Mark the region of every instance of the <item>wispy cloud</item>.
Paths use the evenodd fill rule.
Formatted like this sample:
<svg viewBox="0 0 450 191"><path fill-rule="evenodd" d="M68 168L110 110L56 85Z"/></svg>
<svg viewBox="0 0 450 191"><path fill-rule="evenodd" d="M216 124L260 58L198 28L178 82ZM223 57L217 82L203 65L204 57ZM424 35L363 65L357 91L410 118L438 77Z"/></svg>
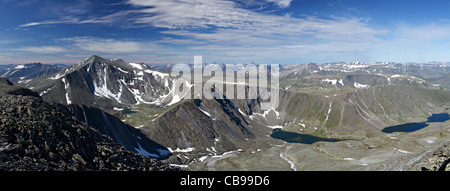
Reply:
<svg viewBox="0 0 450 191"><path fill-rule="evenodd" d="M79 49L91 52L96 52L112 54L127 53L132 53L141 52L145 50L144 46L141 42L127 41L123 41L111 39L107 39L92 37L75 37L71 38L66 38L61 40L70 42L74 44L74 46L78 47Z"/></svg>
<svg viewBox="0 0 450 191"><path fill-rule="evenodd" d="M291 4L292 0L266 0L262 1L244 0L237 1L219 0L127 0L123 2L127 8L113 13L107 12L100 14L84 15L84 10L76 11L58 19L32 22L20 25L20 27L30 27L42 25L71 24L99 24L111 26L118 26L126 29L133 28L156 28L161 37L153 42L142 42L131 40L105 39L100 37L74 37L64 39L79 50L111 54L140 53L162 47L161 44L178 48L158 52L171 52L172 55L185 53L179 49L203 52L214 51L231 59L235 55L241 55L246 58L252 55L266 57L277 54L282 56L319 55L324 53L331 54L353 53L361 49L367 50L360 45L374 44L382 41L376 36L385 35L390 31L379 29L368 27L367 18L353 18L334 17L325 19L312 16L294 17L290 15L282 15L272 14L266 11L260 11L247 8L251 5L263 6L270 5L280 8L288 8Z"/></svg>
<svg viewBox="0 0 450 191"><path fill-rule="evenodd" d="M367 40L374 39L376 35L386 34L386 30L376 30L366 26L365 19L355 18L348 19L344 18L322 19L313 17L299 18L261 13L243 8L240 3L224 0L156 0L152 1L140 0L129 0L124 2L134 8L120 11L114 13L96 17L90 16L82 18L81 16L72 14L67 15L61 19L32 22L20 25L20 27L28 27L41 25L62 24L99 24L114 25L131 28L136 27L154 27L162 29L164 32L193 37L198 37L197 40L204 40L212 42L219 42L224 34L228 38L233 36L244 37L251 36L254 40L261 39L263 40L280 38L284 40L289 37L290 41L310 39L312 38L330 40ZM291 0L265 0L265 2L273 3L281 7L286 7L290 5Z"/></svg>
<svg viewBox="0 0 450 191"><path fill-rule="evenodd" d="M313 17L297 18L287 16L271 15L244 9L237 4L233 2L221 0L176 1L157 1L129 0L128 3L141 8L140 11L142 15L136 19L136 23L152 25L152 26L165 29L173 33L182 34L193 37L206 37L206 40L217 41L222 35L226 35L229 41L231 36L244 37L250 35L254 38L263 39L271 39L283 37L288 37L294 40L301 40L313 38L331 40L364 40L375 39L375 35L385 34L386 30L376 30L366 26L365 20L357 18L349 19L345 18L321 19ZM207 30L205 33L201 30Z"/></svg>
<svg viewBox="0 0 450 191"><path fill-rule="evenodd" d="M78 19L74 18L62 18L64 19L54 20L48 20L44 21L32 22L20 25L18 26L22 28L27 27L42 25L62 24L68 24L81 22Z"/></svg>
<svg viewBox="0 0 450 191"><path fill-rule="evenodd" d="M398 38L415 40L416 41L426 41L430 42L435 41L440 41L443 39L449 39L450 37L450 24L445 24L441 23L437 24L433 23L425 25L414 25L414 26L403 23L399 24L395 31L394 35L398 36Z"/></svg>
<svg viewBox="0 0 450 191"><path fill-rule="evenodd" d="M24 47L12 49L12 50L16 51L20 51L29 52L40 54L50 54L61 53L67 51L66 49L61 47L55 46L32 46L28 47Z"/></svg>

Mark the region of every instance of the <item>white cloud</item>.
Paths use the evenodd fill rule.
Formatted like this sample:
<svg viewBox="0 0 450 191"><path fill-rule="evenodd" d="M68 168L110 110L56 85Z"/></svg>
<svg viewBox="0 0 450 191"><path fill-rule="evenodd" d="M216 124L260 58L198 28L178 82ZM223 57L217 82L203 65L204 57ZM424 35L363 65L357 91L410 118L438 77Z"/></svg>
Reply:
<svg viewBox="0 0 450 191"><path fill-rule="evenodd" d="M374 40L376 35L381 35L387 32L383 30L376 30L366 26L365 19L353 18L349 19L345 18L321 19L313 17L299 18L262 13L242 8L242 4L226 0L157 0L150 1L143 0L128 0L126 3L133 6L133 10L125 10L102 16L85 18L83 19L73 15L57 20L38 21L20 25L20 27L28 27L41 25L58 24L86 24L90 23L111 25L129 28L138 27L146 27L150 26L159 28L164 30L168 33L172 32L177 35L192 37L196 40L202 40L211 43L224 43L229 44L231 40L235 40L236 44L243 40L249 42L251 39L258 43L262 41L267 42L274 42L275 38L280 43L288 43L293 41L306 42L311 42L311 40L344 40L348 41L363 40ZM264 0L285 8L290 5L291 0Z"/></svg>
<svg viewBox="0 0 450 191"><path fill-rule="evenodd" d="M206 40L211 40L215 41L221 38L220 35L224 35L231 36L236 35L246 37L250 35L259 39L270 39L279 38L283 36L291 40L304 40L306 34L308 39L314 38L318 39L335 40L370 40L375 38L374 35L386 34L385 30L377 30L367 27L364 19L349 19L343 18L321 19L313 17L298 18L260 13L242 8L236 3L223 0L198 0L194 1L190 0L173 1L167 0L154 1L136 0L129 0L128 3L140 8L141 15L135 22L141 24L146 24L165 29L171 32L182 34L181 29L188 36L206 37ZM204 29L213 30L203 34L197 29ZM289 1L276 1L287 6Z"/></svg>
<svg viewBox="0 0 450 191"><path fill-rule="evenodd" d="M417 41L436 41L436 40L440 41L444 39L449 39L450 37L450 25L448 24L430 24L419 26L413 26L409 25L402 23L404 24L399 24L394 33L398 38L405 39L409 39Z"/></svg>
<svg viewBox="0 0 450 191"><path fill-rule="evenodd" d="M146 50L161 48L161 45L177 45L178 47L170 50L166 49L157 53L168 52L173 56L177 54L182 55L189 51L207 52L212 51L233 59L233 54L248 58L252 55L264 57L280 55L287 57L318 57L323 54L332 55L352 55L352 53L366 51L375 44L382 42L377 36L386 35L389 31L381 29L375 29L368 26L368 18L350 18L334 17L326 19L311 16L293 17L289 15L278 15L245 8L273 4L281 8L288 8L291 4L292 0L266 0L262 1L244 0L235 1L221 0L126 0L125 4L132 5L130 9L95 17L82 18L76 15L68 16L59 20L38 21L21 25L21 27L28 27L41 25L70 23L75 24L86 24L91 23L118 26L125 28L142 27L157 27L159 33L163 35L159 40L151 42L139 42L131 40L123 40L105 39L94 37L78 37L66 39L82 50L111 54L142 53Z"/></svg>
<svg viewBox="0 0 450 191"><path fill-rule="evenodd" d="M66 51L66 49L61 47L55 46L32 46L28 47L23 47L14 49L12 50L18 51L22 51L35 53L42 54L50 54L61 53Z"/></svg>
<svg viewBox="0 0 450 191"><path fill-rule="evenodd" d="M284 8L289 7L292 0L267 0L265 1L274 3L281 8Z"/></svg>
<svg viewBox="0 0 450 191"><path fill-rule="evenodd" d="M145 49L143 44L139 42L129 41L122 41L111 39L106 39L91 37L73 37L75 38L71 38L61 39L63 40L73 42L75 46L83 50L92 52L96 52L112 54L125 53L130 53L141 52Z"/></svg>
<svg viewBox="0 0 450 191"><path fill-rule="evenodd" d="M33 22L20 25L18 26L24 28L24 27L28 27L42 25L58 24L67 23L72 23L75 21L61 20L55 21L51 20L53 21L48 20L48 21Z"/></svg>

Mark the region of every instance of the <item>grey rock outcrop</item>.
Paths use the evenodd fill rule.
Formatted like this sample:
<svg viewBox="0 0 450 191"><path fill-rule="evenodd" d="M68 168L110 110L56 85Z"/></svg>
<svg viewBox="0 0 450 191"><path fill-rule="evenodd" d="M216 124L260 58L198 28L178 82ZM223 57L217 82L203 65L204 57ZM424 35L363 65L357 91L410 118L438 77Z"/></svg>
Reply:
<svg viewBox="0 0 450 191"><path fill-rule="evenodd" d="M13 86L13 85L8 79L4 78L0 78L0 95L6 94L17 95L31 96L35 97L39 97L39 93L38 95L37 93L32 91L29 89L16 86Z"/></svg>
<svg viewBox="0 0 450 191"><path fill-rule="evenodd" d="M1 79L0 93L0 170L50 170L128 170L157 171L176 170L176 168L163 164L156 159L142 156L128 150L107 136L81 122L77 118L68 115L57 107L46 102L37 96L9 94L4 88L7 90L11 88L7 81Z"/></svg>
<svg viewBox="0 0 450 191"><path fill-rule="evenodd" d="M430 152L423 157L419 160L410 166L409 166L404 170L425 171L450 171L450 165L448 165L450 162L450 142L447 142L447 143L440 146Z"/></svg>

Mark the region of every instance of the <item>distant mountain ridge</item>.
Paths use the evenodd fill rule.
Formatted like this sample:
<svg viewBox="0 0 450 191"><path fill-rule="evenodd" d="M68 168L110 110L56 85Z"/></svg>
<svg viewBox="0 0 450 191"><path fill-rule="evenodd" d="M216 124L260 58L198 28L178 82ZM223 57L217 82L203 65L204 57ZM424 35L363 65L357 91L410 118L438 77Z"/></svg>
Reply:
<svg viewBox="0 0 450 191"><path fill-rule="evenodd" d="M51 64L33 63L29 63L31 64L11 65L0 65L0 77L5 78L7 78L13 82L16 82L23 81L44 76L54 74L62 70L68 66L61 64Z"/></svg>

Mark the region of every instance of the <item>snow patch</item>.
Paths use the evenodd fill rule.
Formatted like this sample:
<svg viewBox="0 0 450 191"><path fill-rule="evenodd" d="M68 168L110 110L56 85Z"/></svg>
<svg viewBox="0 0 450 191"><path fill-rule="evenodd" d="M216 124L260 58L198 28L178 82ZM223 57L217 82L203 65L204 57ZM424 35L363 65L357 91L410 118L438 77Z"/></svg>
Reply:
<svg viewBox="0 0 450 191"><path fill-rule="evenodd" d="M164 73L152 70L147 69L143 72L149 73L162 79L169 76L169 74Z"/></svg>
<svg viewBox="0 0 450 191"><path fill-rule="evenodd" d="M364 88L369 86L370 85L366 85L355 82L354 85L354 87L359 88Z"/></svg>
<svg viewBox="0 0 450 191"><path fill-rule="evenodd" d="M199 110L203 112L203 113L209 117L214 121L216 120L216 119L212 117L212 115L208 112L204 110L199 107L198 108Z"/></svg>
<svg viewBox="0 0 450 191"><path fill-rule="evenodd" d="M394 148L394 150L399 152L402 153L408 154L412 152L410 152L405 150L397 149L399 148Z"/></svg>
<svg viewBox="0 0 450 191"><path fill-rule="evenodd" d="M298 125L302 126L304 129L306 126L306 124L302 123L299 122Z"/></svg>
<svg viewBox="0 0 450 191"><path fill-rule="evenodd" d="M294 171L298 171L297 170L295 166L295 162L294 162L286 157L283 152L280 152L280 156L279 154L280 158L281 158L290 164L290 168ZM293 146L291 145L287 147L284 152L288 152L286 151L292 147Z"/></svg>
<svg viewBox="0 0 450 191"><path fill-rule="evenodd" d="M276 129L282 129L283 127L284 126L276 125L274 126L268 126L269 128Z"/></svg>
<svg viewBox="0 0 450 191"><path fill-rule="evenodd" d="M129 66L130 64L133 68L137 68L138 69L143 70L143 68L141 64L133 63L129 63Z"/></svg>
<svg viewBox="0 0 450 191"><path fill-rule="evenodd" d="M120 83L119 92L117 93L113 93L108 89L107 84L107 68L105 67L103 75L103 79L98 82L94 82L94 94L95 96L104 97L116 100L117 102L121 103L120 98L122 94L123 85L124 84ZM98 72L98 76L102 76L102 74Z"/></svg>
<svg viewBox="0 0 450 191"><path fill-rule="evenodd" d="M151 157L158 158L159 156L155 154L150 153L141 147L141 146L137 141L138 148L135 148L136 151L140 154L146 157Z"/></svg>
<svg viewBox="0 0 450 191"><path fill-rule="evenodd" d="M193 147L191 147L184 149L177 148L174 150L169 147L168 150L172 153L176 152L180 152L185 153L194 151L196 149Z"/></svg>
<svg viewBox="0 0 450 191"><path fill-rule="evenodd" d="M183 97L190 93L192 92L189 90L185 92L185 94L180 96L179 94L176 94L174 90L176 90L175 83L173 83L172 89L170 93L169 92L169 96L171 94L172 95L172 99L170 103L169 103L166 105L170 106L181 101ZM193 87L193 84L191 84L187 81L186 80L183 84L184 85L182 89L187 88L189 89Z"/></svg>
<svg viewBox="0 0 450 191"><path fill-rule="evenodd" d="M343 86L344 86L343 79L341 77L341 80L340 78L338 82Z"/></svg>
<svg viewBox="0 0 450 191"><path fill-rule="evenodd" d="M45 94L49 93L47 92L52 90L57 86L53 86L53 87L47 89L41 92L39 95L42 96Z"/></svg>
<svg viewBox="0 0 450 191"><path fill-rule="evenodd" d="M123 111L125 109L121 108L114 107L113 110L118 111Z"/></svg>
<svg viewBox="0 0 450 191"><path fill-rule="evenodd" d="M404 75L395 74L396 75L392 75L391 78L398 78L407 77Z"/></svg>
<svg viewBox="0 0 450 191"><path fill-rule="evenodd" d="M119 71L125 73L129 74L129 72L122 69L123 68L117 67L116 67Z"/></svg>
<svg viewBox="0 0 450 191"><path fill-rule="evenodd" d="M244 116L245 116L247 115L238 108L239 113L240 113Z"/></svg>
<svg viewBox="0 0 450 191"><path fill-rule="evenodd" d="M64 83L66 94L65 93L66 99L66 101L68 105L72 103L69 98L68 91L69 87L69 83L66 83L66 82L65 78L62 78L62 82Z"/></svg>
<svg viewBox="0 0 450 191"><path fill-rule="evenodd" d="M336 84L338 80L337 79L333 79L331 80L327 78L328 79L322 79L323 82L330 82L333 84L331 85L336 85Z"/></svg>
<svg viewBox="0 0 450 191"><path fill-rule="evenodd" d="M144 127L146 125L141 125L134 128L138 129Z"/></svg>
<svg viewBox="0 0 450 191"><path fill-rule="evenodd" d="M277 117L277 119L280 119L280 115L278 111L276 111L273 107L272 109L264 111L264 113L262 114L265 119L266 117L269 113L271 111L275 112L275 113Z"/></svg>
<svg viewBox="0 0 450 191"><path fill-rule="evenodd" d="M330 102L329 107L325 121L325 123L326 123L329 117L330 111L331 113L332 106L332 102Z"/></svg>
<svg viewBox="0 0 450 191"><path fill-rule="evenodd" d="M370 66L366 65L344 65L345 67L352 68L352 69L355 68L365 68Z"/></svg>
<svg viewBox="0 0 450 191"><path fill-rule="evenodd" d="M49 79L54 80L62 78L64 75L65 74L58 74L60 73L56 74L55 76L48 78Z"/></svg>
<svg viewBox="0 0 450 191"><path fill-rule="evenodd" d="M18 65L13 69L21 69L26 68L24 65Z"/></svg>
<svg viewBox="0 0 450 191"><path fill-rule="evenodd" d="M172 164L168 164L171 166L182 168L188 168L188 165Z"/></svg>

